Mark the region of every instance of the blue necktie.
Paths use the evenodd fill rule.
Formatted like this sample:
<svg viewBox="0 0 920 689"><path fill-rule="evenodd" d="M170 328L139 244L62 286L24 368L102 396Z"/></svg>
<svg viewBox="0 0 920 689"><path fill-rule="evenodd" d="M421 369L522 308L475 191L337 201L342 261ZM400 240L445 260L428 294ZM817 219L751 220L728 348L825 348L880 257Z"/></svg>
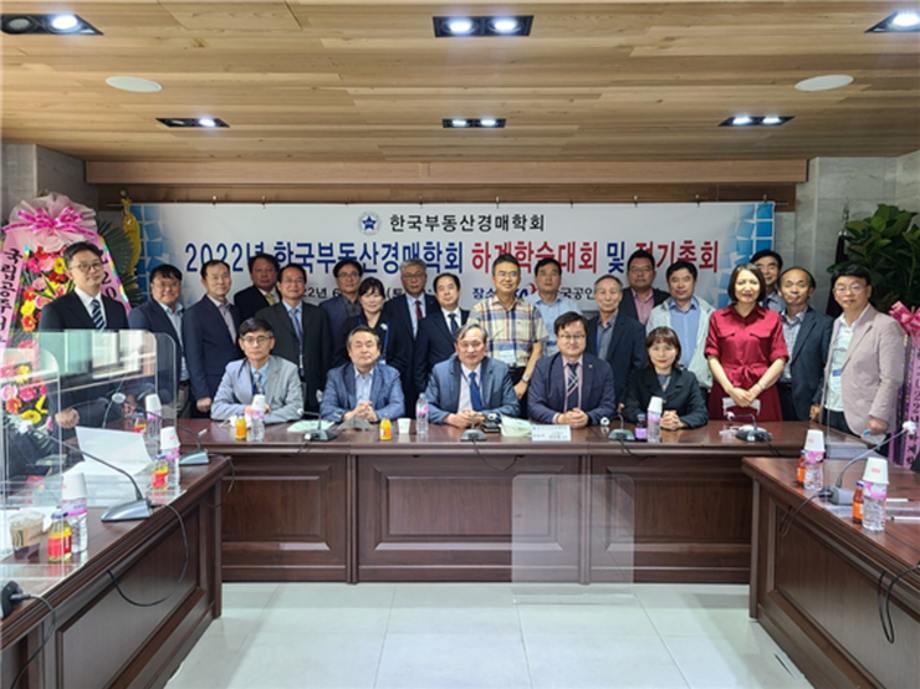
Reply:
<svg viewBox="0 0 920 689"><path fill-rule="evenodd" d="M292 320L298 340L302 347L303 339L302 325L301 321L300 308L292 310L291 315Z"/></svg>
<svg viewBox="0 0 920 689"><path fill-rule="evenodd" d="M105 330L105 321L102 312L101 305L98 299L92 299L92 318L95 329L100 331Z"/></svg>
<svg viewBox="0 0 920 689"><path fill-rule="evenodd" d="M472 407L474 411L481 411L484 407L479 386L476 379L476 372L469 373L469 388Z"/></svg>
<svg viewBox="0 0 920 689"><path fill-rule="evenodd" d="M458 326L455 313L449 314L450 326L451 335L456 335L457 329L458 331Z"/></svg>
<svg viewBox="0 0 920 689"><path fill-rule="evenodd" d="M579 390L577 370L577 363L568 363L569 370L566 387L566 412L579 407Z"/></svg>

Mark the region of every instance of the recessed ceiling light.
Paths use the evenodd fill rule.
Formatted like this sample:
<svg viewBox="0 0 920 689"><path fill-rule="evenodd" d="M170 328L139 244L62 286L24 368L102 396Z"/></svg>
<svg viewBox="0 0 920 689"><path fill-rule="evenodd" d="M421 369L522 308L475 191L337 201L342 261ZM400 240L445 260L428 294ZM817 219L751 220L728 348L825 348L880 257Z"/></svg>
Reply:
<svg viewBox="0 0 920 689"><path fill-rule="evenodd" d="M761 120L761 124L766 125L774 125L781 124L783 120L779 117L774 115L764 116Z"/></svg>
<svg viewBox="0 0 920 689"><path fill-rule="evenodd" d="M868 33L885 33L908 32L915 32L920 31L920 15L915 11L901 11L886 18L866 31Z"/></svg>
<svg viewBox="0 0 920 689"><path fill-rule="evenodd" d="M201 118L155 118L160 122L170 128L229 128L229 124L218 118L203 117Z"/></svg>
<svg viewBox="0 0 920 689"><path fill-rule="evenodd" d="M212 128L217 126L215 120L211 118L198 118L198 124L203 127Z"/></svg>
<svg viewBox="0 0 920 689"><path fill-rule="evenodd" d="M741 126L750 125L753 121L751 117L747 115L742 115L732 117L731 124L735 126Z"/></svg>
<svg viewBox="0 0 920 689"><path fill-rule="evenodd" d="M5 33L13 35L71 34L88 35L102 35L99 31L79 16L70 14L2 14L0 18L0 29Z"/></svg>
<svg viewBox="0 0 920 689"><path fill-rule="evenodd" d="M721 127L740 127L763 126L780 126L794 118L791 116L781 116L775 115L759 116L741 115L727 118L718 125Z"/></svg>
<svg viewBox="0 0 920 689"><path fill-rule="evenodd" d="M442 128L491 128L496 129L505 127L506 121L504 118L496 118L490 117L488 118L475 119L461 118L448 118L442 119Z"/></svg>
<svg viewBox="0 0 920 689"><path fill-rule="evenodd" d="M460 128L468 127L470 124L469 120L460 118L454 118L449 121L449 127Z"/></svg>
<svg viewBox="0 0 920 689"><path fill-rule="evenodd" d="M529 36L533 19L533 15L528 16L501 16L497 17L483 16L475 16L433 17L435 37L493 36Z"/></svg>
<svg viewBox="0 0 920 689"><path fill-rule="evenodd" d="M484 118L479 120L479 125L482 127L495 127L498 123L495 118Z"/></svg>
<svg viewBox="0 0 920 689"><path fill-rule="evenodd" d="M114 88L125 91L142 93L147 92L156 92L162 90L162 86L157 82L150 80L137 77L125 76L114 76L106 79L106 84Z"/></svg>
<svg viewBox="0 0 920 689"><path fill-rule="evenodd" d="M853 76L840 74L834 75L833 74L814 77L803 80L794 85L797 90L808 92L813 92L830 90L843 87L848 85L854 81Z"/></svg>

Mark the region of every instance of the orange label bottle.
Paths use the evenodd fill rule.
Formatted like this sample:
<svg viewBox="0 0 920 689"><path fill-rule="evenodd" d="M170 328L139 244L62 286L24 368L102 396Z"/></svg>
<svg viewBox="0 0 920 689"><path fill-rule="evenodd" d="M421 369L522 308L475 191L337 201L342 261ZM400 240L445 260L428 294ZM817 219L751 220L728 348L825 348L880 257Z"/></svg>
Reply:
<svg viewBox="0 0 920 689"><path fill-rule="evenodd" d="M802 451L798 460L797 471L797 484L800 486L804 486L805 474L805 466L804 451Z"/></svg>
<svg viewBox="0 0 920 689"><path fill-rule="evenodd" d="M857 481L857 486L854 494L852 506L852 518L855 523L862 524L864 499L863 494L863 485L862 481Z"/></svg>
<svg viewBox="0 0 920 689"><path fill-rule="evenodd" d="M385 418L380 421L379 432L381 441L390 441L392 438L392 424L389 418Z"/></svg>
<svg viewBox="0 0 920 689"><path fill-rule="evenodd" d="M235 433L235 440L245 442L247 438L247 426L245 416L241 416L237 417L234 425Z"/></svg>
<svg viewBox="0 0 920 689"><path fill-rule="evenodd" d="M167 490L168 466L164 459L160 456L156 461L153 468L151 488L154 490Z"/></svg>
<svg viewBox="0 0 920 689"><path fill-rule="evenodd" d="M49 562L58 563L67 561L72 558L72 533L71 528L65 517L63 512L55 512L52 517L52 525L48 532L48 538L47 542Z"/></svg>

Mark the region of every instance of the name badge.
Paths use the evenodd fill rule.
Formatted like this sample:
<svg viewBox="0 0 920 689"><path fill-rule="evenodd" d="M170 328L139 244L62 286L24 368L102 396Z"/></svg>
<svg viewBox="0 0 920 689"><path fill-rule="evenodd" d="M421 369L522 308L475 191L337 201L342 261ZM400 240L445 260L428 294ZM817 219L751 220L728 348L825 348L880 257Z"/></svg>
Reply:
<svg viewBox="0 0 920 689"><path fill-rule="evenodd" d="M833 370L832 371L832 376L836 377L840 377L841 375L842 369L835 369Z"/></svg>
<svg viewBox="0 0 920 689"><path fill-rule="evenodd" d="M510 344L504 344L499 346L499 360L511 367L516 367L516 357L514 345Z"/></svg>
<svg viewBox="0 0 920 689"><path fill-rule="evenodd" d="M571 442L571 428L567 425L546 425L532 424L531 440L534 442Z"/></svg>

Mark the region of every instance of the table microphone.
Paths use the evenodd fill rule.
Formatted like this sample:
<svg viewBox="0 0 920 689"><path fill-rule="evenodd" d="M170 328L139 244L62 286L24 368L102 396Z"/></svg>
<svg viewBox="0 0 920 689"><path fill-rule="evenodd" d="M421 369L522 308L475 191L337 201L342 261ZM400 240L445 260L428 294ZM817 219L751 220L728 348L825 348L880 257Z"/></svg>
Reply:
<svg viewBox="0 0 920 689"><path fill-rule="evenodd" d="M902 430L855 457L846 464L840 472L834 485L824 487L819 493L819 498L835 505L848 504L853 503L854 491L842 488L843 475L849 467L856 462L867 458L882 446L906 434L915 436L917 431L917 425L915 421L907 420L902 425Z"/></svg>
<svg viewBox="0 0 920 689"><path fill-rule="evenodd" d="M307 431L304 436L304 440L314 442L328 442L337 438L338 434L330 428L326 429L319 429ZM322 420L320 413L300 408L297 412L302 416L309 416L317 419ZM323 392L317 389L316 394L317 402L321 403L323 399Z"/></svg>
<svg viewBox="0 0 920 689"><path fill-rule="evenodd" d="M201 445L199 434L174 422L176 428L193 436L197 445L196 449L191 451L180 454L179 462L179 466L197 466L209 464L209 455L207 450ZM162 421L167 421L163 416L146 408L142 403L138 405L143 411L146 414ZM155 397L159 400L157 393L149 393L142 398L145 400L150 397ZM124 397L122 393L115 394ZM118 400L115 400L116 403L122 403Z"/></svg>
<svg viewBox="0 0 920 689"><path fill-rule="evenodd" d="M635 436L633 432L624 428L624 418L618 410L617 415L620 421L620 427L610 432L607 437L611 440L624 441L635 441ZM601 419L601 425L605 426L609 426L609 420L605 417Z"/></svg>
<svg viewBox="0 0 920 689"><path fill-rule="evenodd" d="M500 414L493 412L487 415L486 419L480 426L480 428L471 428L464 431L461 436L460 440L464 442L478 442L487 440L486 433L500 432Z"/></svg>
<svg viewBox="0 0 920 689"><path fill-rule="evenodd" d="M731 411L726 411L726 418L730 421L734 420L737 416L746 416L750 418L752 422L752 427L742 427L737 431L736 436L739 439L748 442L754 442L761 441L768 442L772 440L771 434L766 430L757 426L755 414L737 414Z"/></svg>

